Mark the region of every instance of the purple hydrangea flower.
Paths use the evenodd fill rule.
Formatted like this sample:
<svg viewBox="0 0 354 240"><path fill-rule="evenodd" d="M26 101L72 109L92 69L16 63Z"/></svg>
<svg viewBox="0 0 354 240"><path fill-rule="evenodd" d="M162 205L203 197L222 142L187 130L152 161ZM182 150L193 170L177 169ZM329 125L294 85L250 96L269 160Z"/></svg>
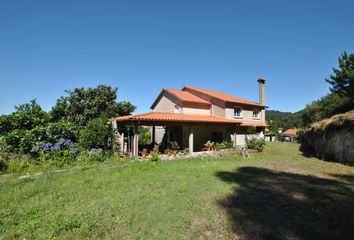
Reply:
<svg viewBox="0 0 354 240"><path fill-rule="evenodd" d="M49 151L51 149L52 145L51 143L43 143L41 146L42 150L45 151Z"/></svg>
<svg viewBox="0 0 354 240"><path fill-rule="evenodd" d="M71 152L74 153L78 152L80 150L77 148L72 148Z"/></svg>
<svg viewBox="0 0 354 240"><path fill-rule="evenodd" d="M61 150L60 149L60 145L61 144L57 143L55 145L51 147L51 151Z"/></svg>
<svg viewBox="0 0 354 240"><path fill-rule="evenodd" d="M58 142L58 144L62 145L63 143L64 145L65 139L60 139Z"/></svg>
<svg viewBox="0 0 354 240"><path fill-rule="evenodd" d="M73 142L69 139L66 139L63 143L64 146L73 147L74 147L74 146Z"/></svg>

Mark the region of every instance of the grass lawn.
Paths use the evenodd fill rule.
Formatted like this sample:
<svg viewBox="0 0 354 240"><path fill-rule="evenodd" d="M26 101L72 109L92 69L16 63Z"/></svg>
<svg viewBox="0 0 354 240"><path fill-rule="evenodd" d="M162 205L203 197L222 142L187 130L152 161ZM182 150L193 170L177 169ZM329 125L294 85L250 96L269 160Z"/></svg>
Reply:
<svg viewBox="0 0 354 240"><path fill-rule="evenodd" d="M14 177L0 179L0 239L22 238L35 239L173 239L354 239L354 168L334 163L325 162L302 156L298 150L299 146L293 143L268 143L264 152L254 155L247 159L236 158L166 162L157 164L135 163L126 168L112 167L108 168L102 167L57 173L48 173L33 179L20 180Z"/></svg>

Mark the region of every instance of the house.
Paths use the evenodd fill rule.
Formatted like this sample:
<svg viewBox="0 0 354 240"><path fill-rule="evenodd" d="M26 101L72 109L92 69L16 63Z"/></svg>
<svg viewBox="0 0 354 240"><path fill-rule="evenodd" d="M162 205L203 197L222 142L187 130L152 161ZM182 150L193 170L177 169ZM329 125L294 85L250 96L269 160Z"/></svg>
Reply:
<svg viewBox="0 0 354 240"><path fill-rule="evenodd" d="M240 145L244 145L246 136L253 137L263 138L264 129L267 125L265 121L265 78L258 79L259 89L259 103L244 99L221 92L207 89L188 86L183 87L180 91L167 88L162 90L151 106L152 111L147 113L141 114L118 117L113 121L114 128L121 126L134 126L134 134L128 137L129 146L124 147L124 133L117 133L120 138L119 142L122 151L131 151L134 156L138 156L138 126L151 126L152 143L158 143L161 150L167 147L170 142L177 142L181 149L185 149L191 152L196 151L200 151L208 140L216 142L221 142L226 140L232 141L234 146Z"/></svg>
<svg viewBox="0 0 354 240"><path fill-rule="evenodd" d="M264 138L266 142L275 142L277 140L276 137L276 133L272 132L269 128L266 128L265 131Z"/></svg>
<svg viewBox="0 0 354 240"><path fill-rule="evenodd" d="M297 129L295 128L290 128L292 129L288 129L281 134L283 139L283 137L289 137L290 139L290 141L294 141L296 139L297 135Z"/></svg>

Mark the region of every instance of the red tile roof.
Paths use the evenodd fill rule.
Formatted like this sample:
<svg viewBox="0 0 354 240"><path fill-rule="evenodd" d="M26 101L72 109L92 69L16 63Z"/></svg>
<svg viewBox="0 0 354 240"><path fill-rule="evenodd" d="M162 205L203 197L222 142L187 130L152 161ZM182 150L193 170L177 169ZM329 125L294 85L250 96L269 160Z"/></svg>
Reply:
<svg viewBox="0 0 354 240"><path fill-rule="evenodd" d="M189 90L198 92L209 96L226 102L236 103L248 105L257 106L264 106L255 102L244 99L227 94L226 93L217 91L200 88L188 86L186 86L181 90Z"/></svg>
<svg viewBox="0 0 354 240"><path fill-rule="evenodd" d="M210 105L211 104L207 101L195 95L190 93L190 92L179 90L175 90L167 88L164 90L166 91L173 95L178 99L183 102L195 103L199 103L206 104Z"/></svg>
<svg viewBox="0 0 354 240"><path fill-rule="evenodd" d="M297 134L297 129L295 128L291 128L293 129L288 129L284 132L282 133L283 137L284 135L287 136L296 136Z"/></svg>
<svg viewBox="0 0 354 240"><path fill-rule="evenodd" d="M148 113L133 115L118 117L116 119L118 123L121 122L121 123L128 122L142 122L140 123L147 122L170 122L201 123L217 123L234 124L238 124L238 126L241 122L239 120L235 120L216 117L212 116L198 115L192 115L173 113L149 112L151 113Z"/></svg>
<svg viewBox="0 0 354 240"><path fill-rule="evenodd" d="M247 126L262 127L266 127L270 126L268 124L264 122L248 121L242 121L241 126Z"/></svg>
<svg viewBox="0 0 354 240"><path fill-rule="evenodd" d="M150 108L153 109L160 100L164 93L166 92L172 95L176 98L183 103L196 103L210 106L211 104L207 101L189 92L180 90L175 90L167 88L163 88L159 95L155 100L154 102Z"/></svg>

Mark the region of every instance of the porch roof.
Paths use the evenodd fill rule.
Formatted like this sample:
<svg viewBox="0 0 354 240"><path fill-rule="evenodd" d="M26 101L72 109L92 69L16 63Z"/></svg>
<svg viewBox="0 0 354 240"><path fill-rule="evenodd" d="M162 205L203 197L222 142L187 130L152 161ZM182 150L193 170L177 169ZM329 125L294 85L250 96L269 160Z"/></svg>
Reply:
<svg viewBox="0 0 354 240"><path fill-rule="evenodd" d="M238 126L243 126L247 127L251 126L258 127L266 127L269 125L263 122L253 121L244 121L229 119L222 118L213 116L199 115L182 114L174 113L150 112L147 113L117 117L116 120L118 125L155 125L160 126L175 124L187 124L185 123L192 124L234 124Z"/></svg>
<svg viewBox="0 0 354 240"><path fill-rule="evenodd" d="M242 121L241 124L241 126L250 127L250 126L259 127L266 127L270 126L268 124L264 122L252 121Z"/></svg>
<svg viewBox="0 0 354 240"><path fill-rule="evenodd" d="M156 125L163 124L161 125L180 123L189 123L193 124L197 123L206 124L232 124L241 125L242 122L238 120L226 119L213 116L183 114L173 113L150 112L148 113L118 117L116 119L118 125L124 125L122 124L129 125L129 124L136 125L134 124L143 125Z"/></svg>

